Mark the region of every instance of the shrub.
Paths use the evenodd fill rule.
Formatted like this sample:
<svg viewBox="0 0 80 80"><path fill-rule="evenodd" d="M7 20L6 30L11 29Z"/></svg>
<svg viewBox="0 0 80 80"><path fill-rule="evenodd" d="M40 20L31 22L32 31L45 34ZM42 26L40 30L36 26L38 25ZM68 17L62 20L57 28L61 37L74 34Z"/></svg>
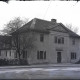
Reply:
<svg viewBox="0 0 80 80"><path fill-rule="evenodd" d="M27 59L19 59L21 60L17 59L0 59L0 66L4 66L11 65L9 66L14 65L28 65Z"/></svg>

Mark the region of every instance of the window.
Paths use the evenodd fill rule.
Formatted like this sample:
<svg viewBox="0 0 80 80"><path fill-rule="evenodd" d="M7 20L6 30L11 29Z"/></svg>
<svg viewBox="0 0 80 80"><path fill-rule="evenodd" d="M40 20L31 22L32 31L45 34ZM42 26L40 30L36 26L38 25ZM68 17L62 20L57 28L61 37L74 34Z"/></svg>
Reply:
<svg viewBox="0 0 80 80"><path fill-rule="evenodd" d="M46 59L46 51L37 51L37 59Z"/></svg>
<svg viewBox="0 0 80 80"><path fill-rule="evenodd" d="M60 44L61 43L61 39L59 37L58 39L58 43Z"/></svg>
<svg viewBox="0 0 80 80"><path fill-rule="evenodd" d="M63 37L59 37L55 36L55 43L62 44L64 44L64 38Z"/></svg>
<svg viewBox="0 0 80 80"><path fill-rule="evenodd" d="M75 39L72 39L72 45L75 45Z"/></svg>
<svg viewBox="0 0 80 80"><path fill-rule="evenodd" d="M43 42L44 40L44 34L40 34L40 42Z"/></svg>
<svg viewBox="0 0 80 80"><path fill-rule="evenodd" d="M64 45L64 38L62 36L62 42Z"/></svg>
<svg viewBox="0 0 80 80"><path fill-rule="evenodd" d="M76 59L76 53L75 52L71 52L71 59Z"/></svg>
<svg viewBox="0 0 80 80"><path fill-rule="evenodd" d="M44 53L44 59L46 59L46 50Z"/></svg>

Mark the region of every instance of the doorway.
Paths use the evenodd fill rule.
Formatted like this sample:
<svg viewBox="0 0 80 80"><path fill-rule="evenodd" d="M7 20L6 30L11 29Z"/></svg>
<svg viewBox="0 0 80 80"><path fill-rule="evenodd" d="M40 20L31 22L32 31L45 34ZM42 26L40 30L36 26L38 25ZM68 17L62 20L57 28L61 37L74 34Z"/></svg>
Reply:
<svg viewBox="0 0 80 80"><path fill-rule="evenodd" d="M57 63L61 63L61 52L57 52Z"/></svg>

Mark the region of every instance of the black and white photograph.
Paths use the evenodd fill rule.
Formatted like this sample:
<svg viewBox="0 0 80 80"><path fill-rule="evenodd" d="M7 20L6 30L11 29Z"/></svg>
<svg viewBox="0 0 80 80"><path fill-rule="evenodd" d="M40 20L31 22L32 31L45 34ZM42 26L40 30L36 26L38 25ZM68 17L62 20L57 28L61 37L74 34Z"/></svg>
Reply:
<svg viewBox="0 0 80 80"><path fill-rule="evenodd" d="M57 80L72 79L70 80L75 79L75 80L80 79L80 4L79 0L4 0L0 1L0 79L29 79L27 80L36 79L50 79L54 80L59 79Z"/></svg>

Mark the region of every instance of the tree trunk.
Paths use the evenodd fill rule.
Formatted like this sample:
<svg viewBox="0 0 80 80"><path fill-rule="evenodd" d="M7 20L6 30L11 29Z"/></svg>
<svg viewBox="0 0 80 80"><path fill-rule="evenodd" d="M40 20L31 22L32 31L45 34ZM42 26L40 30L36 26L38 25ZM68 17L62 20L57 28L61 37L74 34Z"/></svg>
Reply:
<svg viewBox="0 0 80 80"><path fill-rule="evenodd" d="M20 38L18 34L17 35L16 40L17 44L16 42L17 46L17 50L19 62L19 66L21 62L20 61L21 57L20 52Z"/></svg>

